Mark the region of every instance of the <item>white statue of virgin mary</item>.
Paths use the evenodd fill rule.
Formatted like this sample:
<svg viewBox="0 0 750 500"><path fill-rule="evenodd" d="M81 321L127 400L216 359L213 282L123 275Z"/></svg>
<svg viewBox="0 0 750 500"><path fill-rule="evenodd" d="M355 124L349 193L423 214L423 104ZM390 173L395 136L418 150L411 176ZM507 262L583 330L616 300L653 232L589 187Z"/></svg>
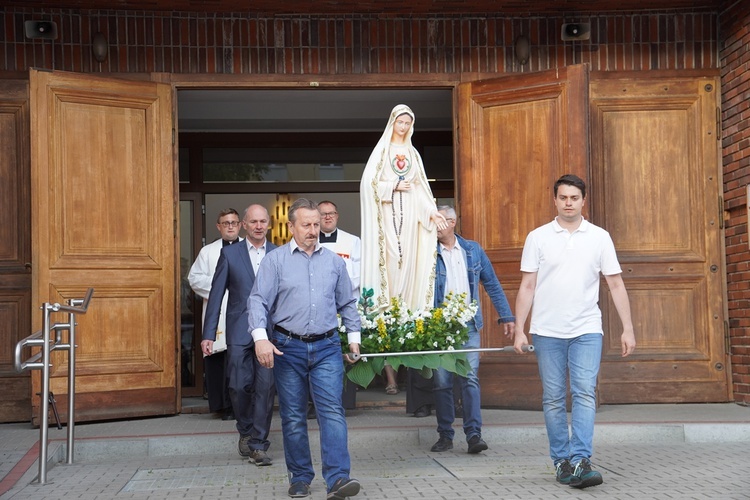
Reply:
<svg viewBox="0 0 750 500"><path fill-rule="evenodd" d="M409 310L418 311L432 308L433 304L437 240L437 229L448 227L445 219L438 211L426 176L421 156L411 143L415 115L407 105L399 104L392 110L386 127L367 163L360 183L362 256L361 263L361 285L363 289L373 289L375 306L383 310L388 306L392 297L401 297Z"/></svg>

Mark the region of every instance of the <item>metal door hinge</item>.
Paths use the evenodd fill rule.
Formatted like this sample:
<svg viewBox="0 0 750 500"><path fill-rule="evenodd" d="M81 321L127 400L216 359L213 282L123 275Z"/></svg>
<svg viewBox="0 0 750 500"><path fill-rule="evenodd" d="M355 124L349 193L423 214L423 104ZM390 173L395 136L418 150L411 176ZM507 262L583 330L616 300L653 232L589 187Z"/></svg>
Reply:
<svg viewBox="0 0 750 500"><path fill-rule="evenodd" d="M725 349L725 353L727 356L731 356L731 345L730 332L729 323L726 319L724 322L724 327Z"/></svg>
<svg viewBox="0 0 750 500"><path fill-rule="evenodd" d="M721 108L717 106L716 109L716 140L721 140L722 135L721 134Z"/></svg>

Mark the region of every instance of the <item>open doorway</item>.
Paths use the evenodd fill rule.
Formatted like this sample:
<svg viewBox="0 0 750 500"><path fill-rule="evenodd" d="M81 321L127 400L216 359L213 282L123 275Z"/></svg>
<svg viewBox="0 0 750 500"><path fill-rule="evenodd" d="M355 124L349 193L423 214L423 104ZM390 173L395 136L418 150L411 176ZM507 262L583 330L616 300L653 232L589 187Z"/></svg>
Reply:
<svg viewBox="0 0 750 500"><path fill-rule="evenodd" d="M452 88L435 89L338 89L272 90L234 89L178 90L179 170L181 205L181 261L192 263L202 247L220 237L213 221L221 209L233 208L241 213L251 203L263 204L273 217L268 239L277 243L287 243L276 230L273 219L278 201L306 197L317 201L332 200L339 206L339 227L356 235L360 234L359 182L365 165L387 122L390 111L397 104L409 104L416 116L413 143L422 155L433 192L439 203L453 203L454 185ZM202 334L200 299L192 295L189 288L181 287L182 305L198 312L184 317L181 334L182 356L181 384L184 397L203 395L202 362L199 346Z"/></svg>

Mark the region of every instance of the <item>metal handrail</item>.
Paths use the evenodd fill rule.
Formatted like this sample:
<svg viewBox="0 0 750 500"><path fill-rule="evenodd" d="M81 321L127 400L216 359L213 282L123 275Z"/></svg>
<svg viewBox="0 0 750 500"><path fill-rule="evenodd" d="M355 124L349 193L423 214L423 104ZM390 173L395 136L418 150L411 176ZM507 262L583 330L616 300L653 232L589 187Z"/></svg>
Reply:
<svg viewBox="0 0 750 500"><path fill-rule="evenodd" d="M75 340L76 314L85 314L94 292L94 288L89 288L84 299L68 299L68 305L45 303L41 306L43 318L43 325L42 329L16 343L14 361L16 371L20 372L36 369L42 370L42 381L40 413L40 419L39 484L46 484L47 480L48 432L49 420L49 406L51 398L50 385L50 355L53 350L67 350L69 354L68 375L67 464L73 464L74 443L75 375ZM50 315L54 312L68 312L68 322L50 324ZM25 361L21 360L23 347L41 347L41 351L33 355ZM62 331L68 331L68 342L64 344L62 336ZM55 332L54 341L51 340L50 332Z"/></svg>

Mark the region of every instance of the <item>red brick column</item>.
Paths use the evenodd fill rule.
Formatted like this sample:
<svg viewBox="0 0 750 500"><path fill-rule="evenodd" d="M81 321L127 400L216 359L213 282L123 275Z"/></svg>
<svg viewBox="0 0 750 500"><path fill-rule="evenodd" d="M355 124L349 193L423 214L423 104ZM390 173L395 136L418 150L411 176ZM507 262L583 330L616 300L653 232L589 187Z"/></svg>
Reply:
<svg viewBox="0 0 750 500"><path fill-rule="evenodd" d="M728 215L726 222L726 245L729 322L734 397L736 402L750 405L750 248L748 239L747 186L750 180L750 2L733 2L732 6L720 14L720 55L722 86L723 164L725 209Z"/></svg>

